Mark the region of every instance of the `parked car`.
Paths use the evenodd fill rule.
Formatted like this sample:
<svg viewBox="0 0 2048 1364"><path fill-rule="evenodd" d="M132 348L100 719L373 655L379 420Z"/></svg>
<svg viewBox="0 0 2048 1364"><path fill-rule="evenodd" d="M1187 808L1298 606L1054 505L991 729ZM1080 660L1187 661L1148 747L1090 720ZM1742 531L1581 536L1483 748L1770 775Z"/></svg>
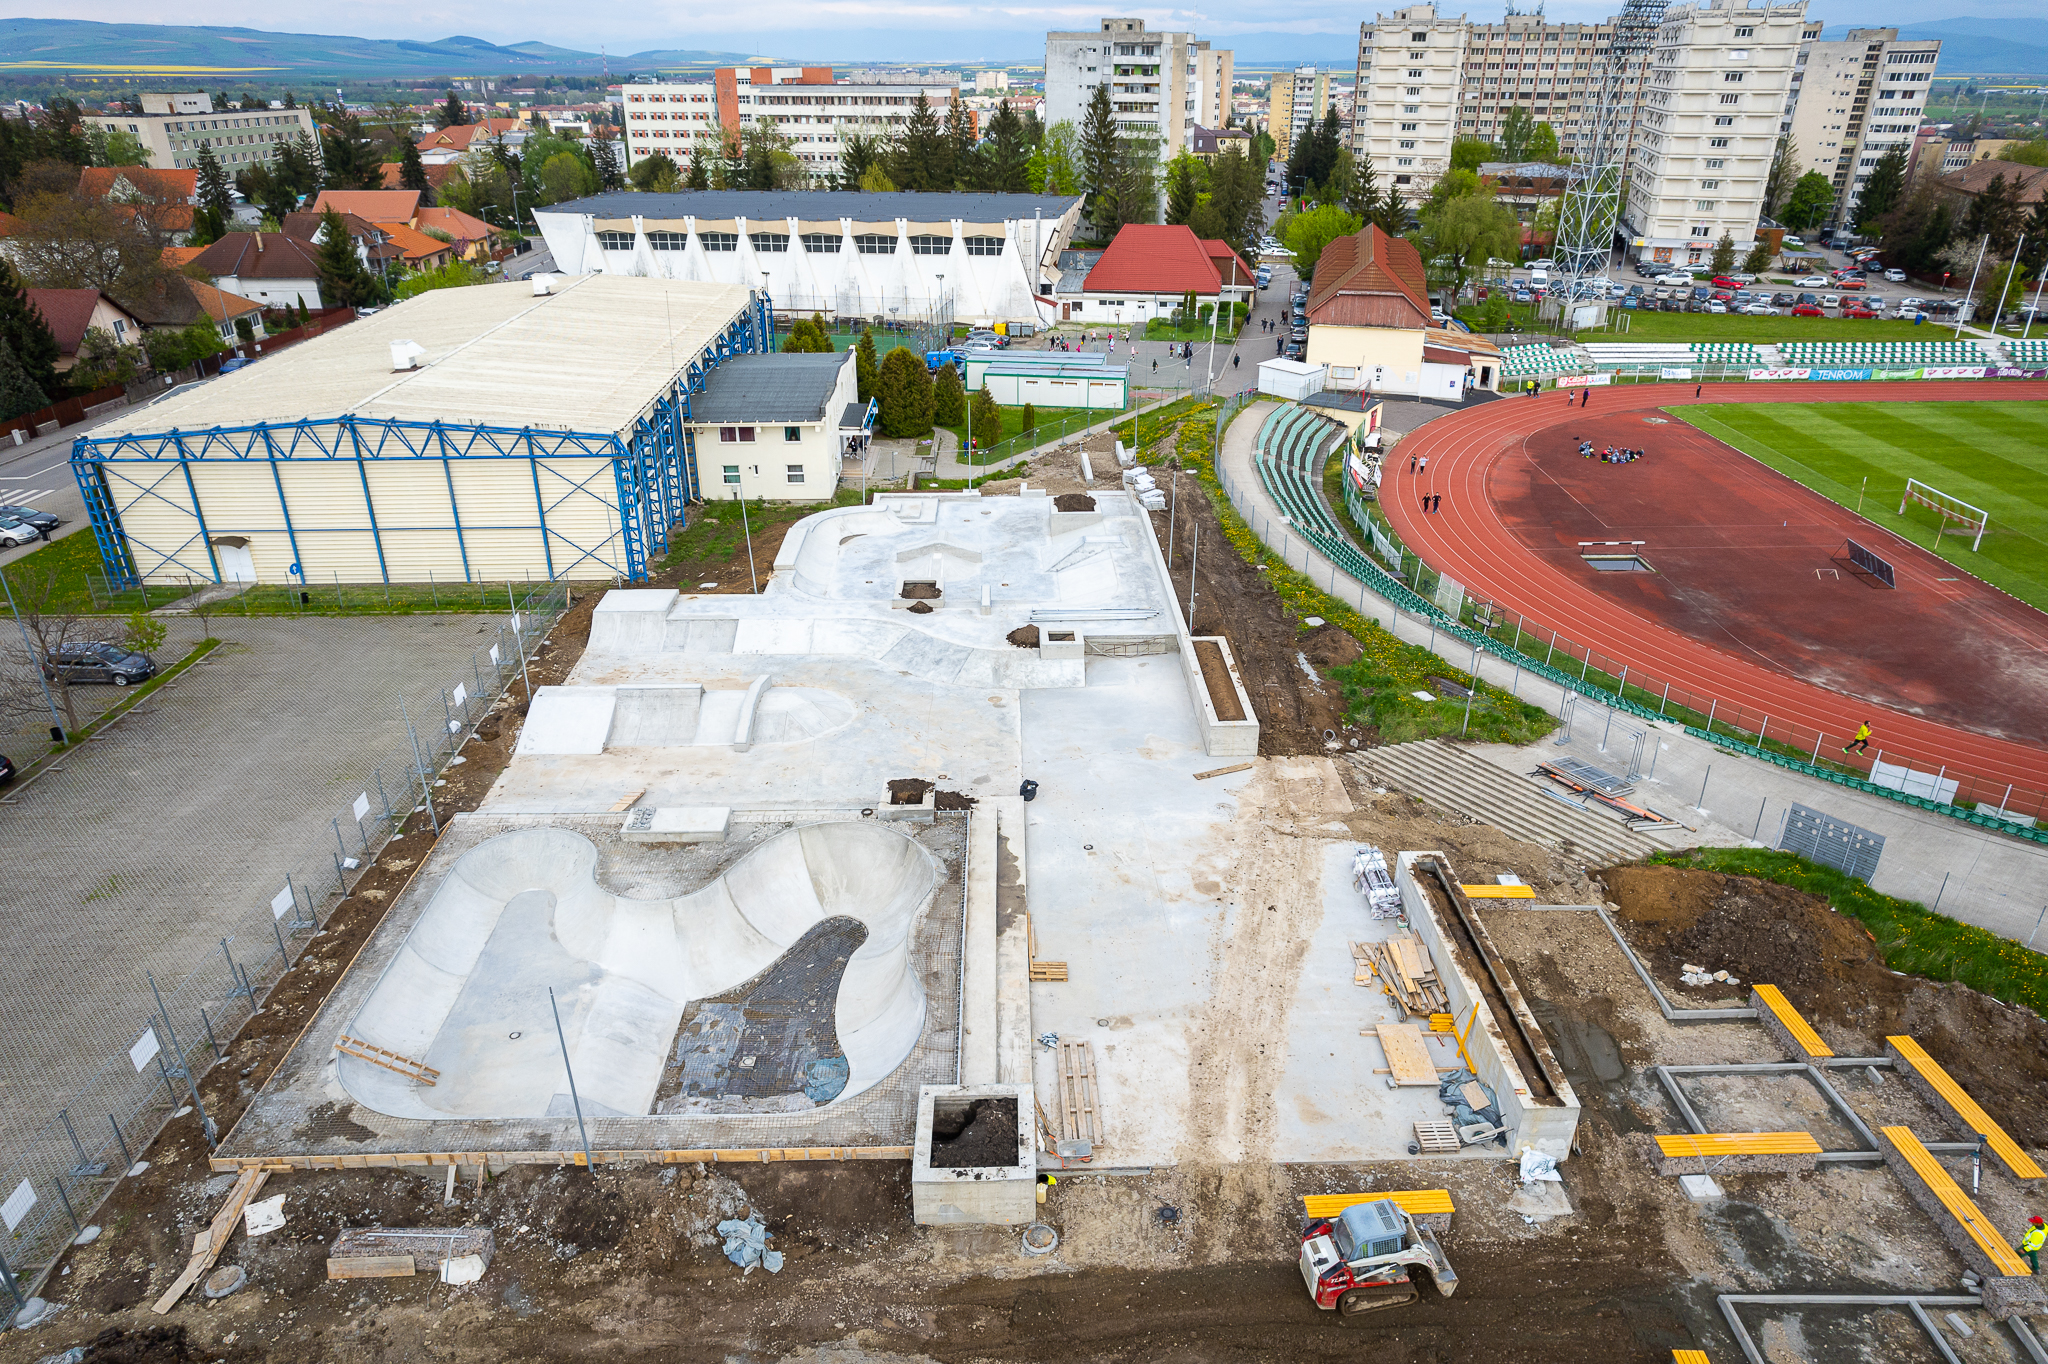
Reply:
<svg viewBox="0 0 2048 1364"><path fill-rule="evenodd" d="M1907 296L1900 299L1898 304L1899 310L1903 313L1924 309L1927 305L1927 301L1917 296Z"/></svg>
<svg viewBox="0 0 2048 1364"><path fill-rule="evenodd" d="M1713 292L1709 287L1701 286L1691 290L1690 296L1693 301L1704 302L1711 298Z"/></svg>
<svg viewBox="0 0 2048 1364"><path fill-rule="evenodd" d="M1791 292L1779 291L1770 295L1769 302L1774 306L1780 308L1791 307L1796 300Z"/></svg>
<svg viewBox="0 0 2048 1364"><path fill-rule="evenodd" d="M1907 281L1906 273L1902 269L1892 268L1884 270L1884 277L1886 281L1896 283L1903 283Z"/></svg>
<svg viewBox="0 0 2048 1364"><path fill-rule="evenodd" d="M1813 304L1807 303L1801 303L1791 308L1791 315L1797 317L1822 317L1826 315L1823 309Z"/></svg>
<svg viewBox="0 0 2048 1364"><path fill-rule="evenodd" d="M1753 316L1778 316L1778 310L1765 302L1753 302L1739 309L1742 314Z"/></svg>
<svg viewBox="0 0 2048 1364"><path fill-rule="evenodd" d="M1511 296L1512 301L1516 303L1528 304L1534 302L1534 296L1528 289L1522 288L1515 291Z"/></svg>
<svg viewBox="0 0 2048 1364"><path fill-rule="evenodd" d="M1846 292L1861 291L1867 287L1867 281L1858 275L1851 275L1839 280L1836 287Z"/></svg>
<svg viewBox="0 0 2048 1364"><path fill-rule="evenodd" d="M1675 287L1689 287L1694 282L1689 274L1675 272L1671 272L1658 277L1657 282L1663 285Z"/></svg>
<svg viewBox="0 0 2048 1364"><path fill-rule="evenodd" d="M1705 311L1712 314L1727 314L1729 310L1728 303L1718 298L1709 301L1706 305Z"/></svg>
<svg viewBox="0 0 2048 1364"><path fill-rule="evenodd" d="M1815 290L1824 289L1830 287L1830 281L1826 276L1813 275L1796 280L1795 287L1801 289L1810 289Z"/></svg>
<svg viewBox="0 0 2048 1364"><path fill-rule="evenodd" d="M1854 301L1851 305L1843 310L1841 315L1845 318L1864 319L1874 319L1883 316L1880 312L1865 306L1859 301Z"/></svg>
<svg viewBox="0 0 2048 1364"><path fill-rule="evenodd" d="M67 683L108 682L118 686L127 686L155 675L158 666L151 657L105 641L88 641L61 646L44 665L44 674L53 680L61 676Z"/></svg>
<svg viewBox="0 0 2048 1364"><path fill-rule="evenodd" d="M1796 296L1795 303L1801 305L1818 305L1819 297L1811 292L1802 292Z"/></svg>
<svg viewBox="0 0 2048 1364"><path fill-rule="evenodd" d="M1834 293L1824 293L1818 299L1819 305L1824 308L1836 308L1841 306L1841 296Z"/></svg>
<svg viewBox="0 0 2048 1364"><path fill-rule="evenodd" d="M63 524L62 520L55 515L24 505L8 505L0 504L0 515L24 522L46 533L57 528Z"/></svg>
<svg viewBox="0 0 2048 1364"><path fill-rule="evenodd" d="M1957 316L1962 310L1962 304L1952 300L1942 300L1932 304L1926 310L1931 316L1952 317Z"/></svg>
<svg viewBox="0 0 2048 1364"><path fill-rule="evenodd" d="M1556 268L1555 260L1549 258L1543 258L1530 262L1531 269L1551 270Z"/></svg>
<svg viewBox="0 0 2048 1364"><path fill-rule="evenodd" d="M1717 288L1732 290L1740 288L1745 281L1726 275L1716 274L1711 280L1711 284Z"/></svg>
<svg viewBox="0 0 2048 1364"><path fill-rule="evenodd" d="M0 785L11 781L17 773L17 769L14 763L4 755L0 755Z"/></svg>
<svg viewBox="0 0 2048 1364"><path fill-rule="evenodd" d="M44 537L45 532L29 523L10 517L0 516L0 546L11 548L34 542Z"/></svg>

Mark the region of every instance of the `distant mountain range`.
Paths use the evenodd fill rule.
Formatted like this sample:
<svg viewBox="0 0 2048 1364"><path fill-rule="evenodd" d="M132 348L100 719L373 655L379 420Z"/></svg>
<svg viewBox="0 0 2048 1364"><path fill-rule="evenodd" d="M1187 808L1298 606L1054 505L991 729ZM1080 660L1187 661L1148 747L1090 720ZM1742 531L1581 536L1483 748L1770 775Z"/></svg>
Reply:
<svg viewBox="0 0 2048 1364"><path fill-rule="evenodd" d="M1897 25L1901 39L1940 39L1943 45L1937 69L1937 75L2004 75L2027 76L2048 75L2048 19L1963 17L1920 24ZM1832 25L1823 31L1824 40L1835 41L1847 36L1849 25Z"/></svg>
<svg viewBox="0 0 2048 1364"><path fill-rule="evenodd" d="M497 75L528 73L598 75L604 70L649 72L658 68L710 63L729 64L749 61L754 54L703 50L656 50L608 57L532 41L506 47L463 35L430 42L268 32L255 29L106 23L79 20L0 18L0 76L50 73L190 75L208 83L216 73L224 79L283 79L294 75L354 77Z"/></svg>

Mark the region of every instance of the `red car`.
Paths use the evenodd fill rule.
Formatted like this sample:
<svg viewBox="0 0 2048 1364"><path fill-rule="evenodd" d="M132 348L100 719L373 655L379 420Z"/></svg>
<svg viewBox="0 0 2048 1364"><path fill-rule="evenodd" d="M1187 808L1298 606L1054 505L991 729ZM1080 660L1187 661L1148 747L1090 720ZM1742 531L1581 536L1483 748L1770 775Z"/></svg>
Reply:
<svg viewBox="0 0 2048 1364"><path fill-rule="evenodd" d="M1822 317L1826 315L1823 309L1818 306L1810 304L1802 304L1792 307L1790 315L1798 317Z"/></svg>
<svg viewBox="0 0 2048 1364"><path fill-rule="evenodd" d="M1867 281L1859 274L1843 275L1838 278L1836 287L1843 291L1856 291L1868 288Z"/></svg>
<svg viewBox="0 0 2048 1364"><path fill-rule="evenodd" d="M1714 300L1726 303L1733 298L1734 290L1728 287L1724 287L1716 290L1712 296Z"/></svg>
<svg viewBox="0 0 2048 1364"><path fill-rule="evenodd" d="M1714 287L1732 291L1744 287L1742 283L1727 276L1717 275L1710 281Z"/></svg>
<svg viewBox="0 0 2048 1364"><path fill-rule="evenodd" d="M1845 308L1841 314L1844 318L1873 319L1881 317L1880 313L1858 303Z"/></svg>

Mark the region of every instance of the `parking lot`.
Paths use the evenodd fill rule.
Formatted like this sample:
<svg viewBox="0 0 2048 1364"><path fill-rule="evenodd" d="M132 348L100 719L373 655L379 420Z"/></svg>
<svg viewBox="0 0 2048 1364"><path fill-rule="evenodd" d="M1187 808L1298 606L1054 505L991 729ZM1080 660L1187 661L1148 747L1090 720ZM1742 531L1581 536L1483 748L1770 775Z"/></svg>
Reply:
<svg viewBox="0 0 2048 1364"><path fill-rule="evenodd" d="M414 707L470 673L470 653L499 622L453 615L394 618L213 619L223 645L27 787L16 786L0 806L0 840L7 849L8 890L0 905L0 1091L9 1098L0 1120L0 1151L51 1119L80 1080L134 1043L153 1007L147 971L169 990L276 893L285 870L318 866L333 845L330 819L345 812L373 763L409 741L397 707L401 692ZM200 630L197 621L174 620L160 662L181 658ZM96 713L116 698L116 688L80 687L81 710ZM275 949L267 936L230 945L255 961ZM105 1114L76 1115L104 1140Z"/></svg>

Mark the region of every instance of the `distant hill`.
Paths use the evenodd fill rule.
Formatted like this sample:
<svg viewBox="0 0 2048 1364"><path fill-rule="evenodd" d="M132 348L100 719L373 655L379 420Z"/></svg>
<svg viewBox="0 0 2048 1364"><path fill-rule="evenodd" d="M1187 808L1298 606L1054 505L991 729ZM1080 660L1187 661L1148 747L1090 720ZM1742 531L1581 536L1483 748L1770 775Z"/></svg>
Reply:
<svg viewBox="0 0 2048 1364"><path fill-rule="evenodd" d="M1941 40L1943 45L1937 69L1939 75L2048 75L2048 20L2033 18L2000 18L1965 17L1898 26L1901 39ZM1831 42L1845 38L1849 25L1829 26L1822 37Z"/></svg>
<svg viewBox="0 0 2048 1364"><path fill-rule="evenodd" d="M505 75L530 72L584 75L600 74L608 61L602 55L533 42L504 46L462 35L431 42L271 32L241 28L101 23L83 20L0 18L0 75L48 72L164 74L276 78L297 74L361 78L387 76ZM753 54L697 50L658 50L609 56L610 70L647 72L667 65L744 62Z"/></svg>

